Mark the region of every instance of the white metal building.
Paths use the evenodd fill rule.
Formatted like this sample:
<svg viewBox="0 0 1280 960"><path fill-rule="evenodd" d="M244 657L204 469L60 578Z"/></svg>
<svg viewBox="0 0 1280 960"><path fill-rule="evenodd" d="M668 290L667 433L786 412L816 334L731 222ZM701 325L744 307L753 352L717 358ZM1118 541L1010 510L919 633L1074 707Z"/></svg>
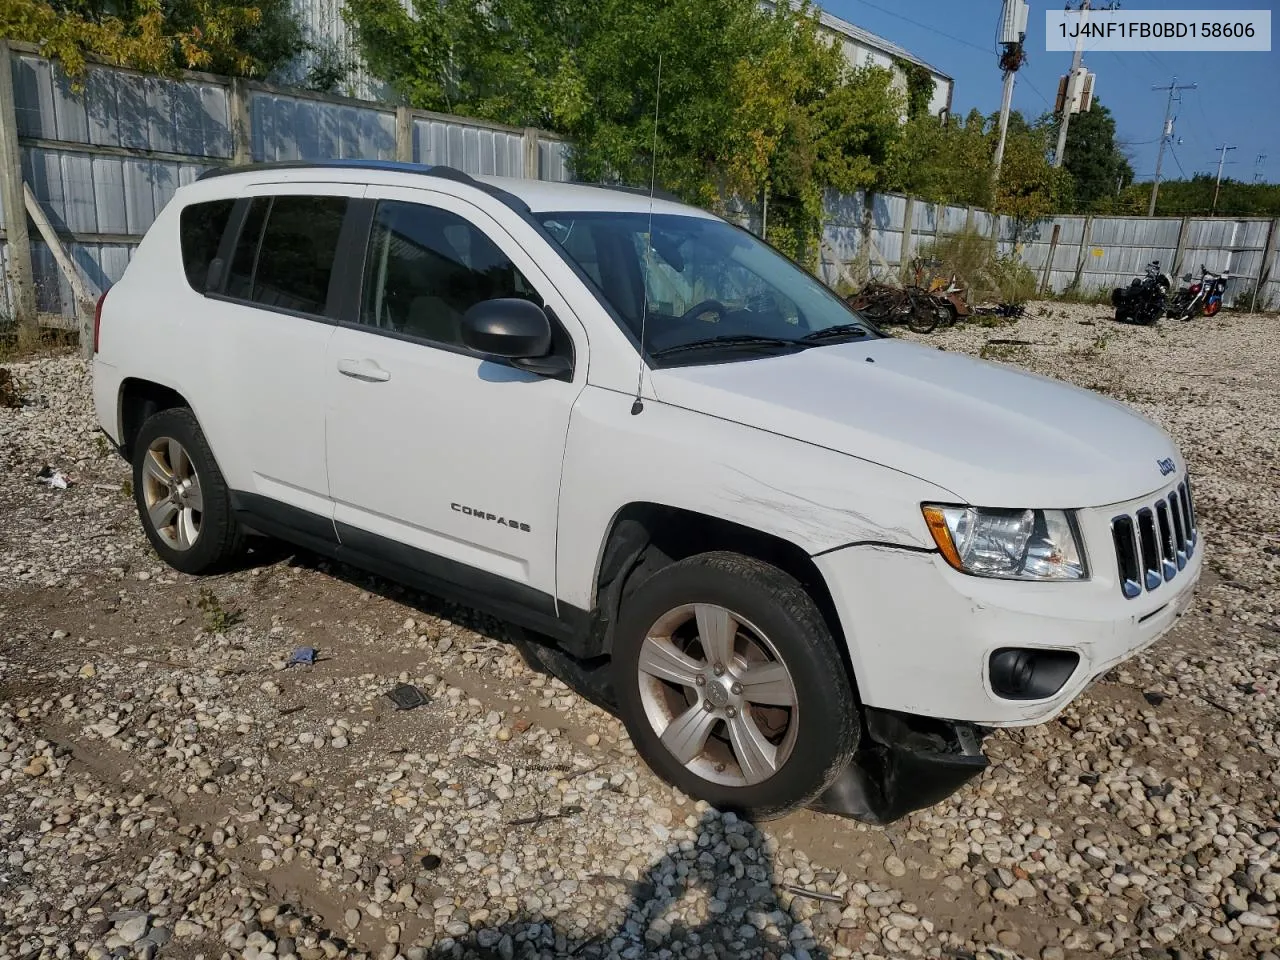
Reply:
<svg viewBox="0 0 1280 960"><path fill-rule="evenodd" d="M893 69L895 86L906 94L906 76L898 66L900 60L916 64L928 70L934 81L933 95L929 105L929 112L935 115L950 114L954 88L954 79L897 44L814 6L822 28L839 41L847 62L856 67L871 65ZM767 9L774 9L773 0L762 0L761 5ZM800 0L790 0L797 11L801 6Z"/></svg>

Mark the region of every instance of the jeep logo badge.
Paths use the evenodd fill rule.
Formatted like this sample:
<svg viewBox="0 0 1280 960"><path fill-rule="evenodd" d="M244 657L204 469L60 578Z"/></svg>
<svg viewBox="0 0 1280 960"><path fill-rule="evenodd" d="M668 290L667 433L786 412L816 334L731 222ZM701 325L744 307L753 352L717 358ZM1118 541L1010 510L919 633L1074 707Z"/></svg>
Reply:
<svg viewBox="0 0 1280 960"><path fill-rule="evenodd" d="M1174 461L1170 458L1165 458L1157 460L1157 464L1162 474L1166 476L1174 472L1176 468Z"/></svg>

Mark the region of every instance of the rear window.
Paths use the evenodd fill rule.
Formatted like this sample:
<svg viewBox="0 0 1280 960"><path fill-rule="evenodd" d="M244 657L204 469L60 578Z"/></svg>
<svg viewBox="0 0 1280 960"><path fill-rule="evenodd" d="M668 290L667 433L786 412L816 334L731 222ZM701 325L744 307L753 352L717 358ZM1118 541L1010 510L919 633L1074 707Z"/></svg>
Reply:
<svg viewBox="0 0 1280 960"><path fill-rule="evenodd" d="M188 282L193 289L202 293L206 290L210 264L216 255L235 202L232 198L193 204L186 207L180 213L180 243L185 272Z"/></svg>
<svg viewBox="0 0 1280 960"><path fill-rule="evenodd" d="M348 202L346 197L320 196L282 196L273 198L258 198L253 201L241 231L233 258L226 292L232 296L270 307L316 315L324 314L340 232Z"/></svg>

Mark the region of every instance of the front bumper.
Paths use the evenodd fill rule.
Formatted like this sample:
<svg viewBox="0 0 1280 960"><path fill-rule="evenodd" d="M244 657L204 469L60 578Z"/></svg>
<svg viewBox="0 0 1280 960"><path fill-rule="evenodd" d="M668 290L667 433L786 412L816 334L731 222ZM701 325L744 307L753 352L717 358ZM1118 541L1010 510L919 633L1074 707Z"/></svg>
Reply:
<svg viewBox="0 0 1280 960"><path fill-rule="evenodd" d="M1050 720L1099 676L1155 641L1171 627L1190 603L1203 563L1203 540L1177 576L1153 591L1129 600L1122 592L1115 558L1098 545L1110 544L1109 509L1084 513L1080 518L1086 544L1092 548L1090 581L1063 583L1036 583L977 578L954 571L938 554L876 546L853 546L814 558L830 589L844 632L862 703L870 707L991 727L1033 724ZM988 663L993 652L1003 647L1072 651L1080 661L1062 686L1051 696L1032 700L1003 698L992 690Z"/></svg>

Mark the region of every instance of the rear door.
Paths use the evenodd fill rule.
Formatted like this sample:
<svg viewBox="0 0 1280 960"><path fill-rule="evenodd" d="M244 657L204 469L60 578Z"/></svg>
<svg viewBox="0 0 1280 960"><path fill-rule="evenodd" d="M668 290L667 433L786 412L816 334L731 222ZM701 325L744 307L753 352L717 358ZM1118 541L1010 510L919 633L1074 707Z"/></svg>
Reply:
<svg viewBox="0 0 1280 960"><path fill-rule="evenodd" d="M222 302L217 321L224 327L207 362L213 366L229 421L226 432L233 437L240 465L230 480L240 506L272 523L282 523L330 541L334 539L325 455L324 391L326 353L342 293L336 262L339 258L349 217L365 187L358 185L320 183L256 185L240 204L232 230L221 250L216 298Z"/></svg>

